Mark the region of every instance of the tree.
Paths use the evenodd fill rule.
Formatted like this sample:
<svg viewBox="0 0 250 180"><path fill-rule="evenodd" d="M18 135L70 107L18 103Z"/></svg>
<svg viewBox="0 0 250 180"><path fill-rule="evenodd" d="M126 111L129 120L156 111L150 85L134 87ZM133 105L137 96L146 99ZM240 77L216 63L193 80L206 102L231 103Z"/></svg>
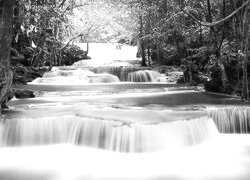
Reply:
<svg viewBox="0 0 250 180"><path fill-rule="evenodd" d="M133 13L127 6L127 5L122 3L118 1L99 0L99 1L90 2L83 4L79 7L74 8L73 13L69 16L69 20L72 27L71 32L68 38L71 39L71 35L73 37L79 36L77 35L82 34L84 38L79 39L80 42L86 42L87 40L90 42L117 42L122 39L125 39L127 43L132 37L134 33L134 29L135 22L134 18L132 14Z"/></svg>
<svg viewBox="0 0 250 180"><path fill-rule="evenodd" d="M5 102L8 97L7 96L10 91L12 83L12 72L10 68L10 50L12 39L13 21L15 0L0 0L0 102L1 108L3 107Z"/></svg>
<svg viewBox="0 0 250 180"><path fill-rule="evenodd" d="M242 93L241 95L242 99L248 100L249 98L248 80L248 71L247 73L248 65L248 61L250 56L249 53L249 43L250 37L249 39L250 32L249 34L250 28L250 2L249 0L245 10L243 18L243 30L242 34L243 34L242 40L242 44L243 60L243 72L242 89Z"/></svg>

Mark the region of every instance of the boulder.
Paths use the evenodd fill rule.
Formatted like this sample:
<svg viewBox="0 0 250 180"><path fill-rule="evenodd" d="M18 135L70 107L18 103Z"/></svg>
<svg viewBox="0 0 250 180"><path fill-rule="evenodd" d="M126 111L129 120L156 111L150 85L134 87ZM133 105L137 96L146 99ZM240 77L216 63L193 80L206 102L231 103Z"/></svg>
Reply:
<svg viewBox="0 0 250 180"><path fill-rule="evenodd" d="M69 46L65 48L62 52L61 61L61 65L71 65L80 60L89 59L91 58L88 55L87 57L87 52L83 50L79 47L75 45L69 45Z"/></svg>
<svg viewBox="0 0 250 180"><path fill-rule="evenodd" d="M18 63L14 65L12 65L14 73L13 82L14 85L18 85L27 84L27 83L32 81L37 78L42 77L43 75L47 70L47 68L46 67L42 68L26 67L23 65Z"/></svg>
<svg viewBox="0 0 250 180"><path fill-rule="evenodd" d="M13 89L15 97L19 99L22 99L35 98L35 95L33 91L25 89Z"/></svg>

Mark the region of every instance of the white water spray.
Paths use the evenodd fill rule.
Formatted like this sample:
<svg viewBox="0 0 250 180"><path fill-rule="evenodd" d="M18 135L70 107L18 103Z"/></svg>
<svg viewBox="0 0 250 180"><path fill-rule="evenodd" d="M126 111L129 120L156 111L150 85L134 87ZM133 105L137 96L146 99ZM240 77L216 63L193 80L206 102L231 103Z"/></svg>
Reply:
<svg viewBox="0 0 250 180"><path fill-rule="evenodd" d="M115 151L122 152L145 152L160 151L173 148L196 145L203 142L217 134L217 130L212 120L206 117L182 121L168 122L156 124L138 124L134 123L130 124L120 121L113 121L89 118L78 116L63 116L61 117L57 117L10 119L5 122L2 122L0 133L0 141L2 146L21 146L57 144L64 144L66 143L78 145L83 145Z"/></svg>

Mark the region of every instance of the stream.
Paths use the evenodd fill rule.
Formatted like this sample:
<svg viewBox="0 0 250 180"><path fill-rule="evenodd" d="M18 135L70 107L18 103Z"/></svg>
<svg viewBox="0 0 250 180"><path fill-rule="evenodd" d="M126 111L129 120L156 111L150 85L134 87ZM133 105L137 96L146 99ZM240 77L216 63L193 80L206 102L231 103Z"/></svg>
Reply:
<svg viewBox="0 0 250 180"><path fill-rule="evenodd" d="M168 70L163 70L140 67L136 55L137 47L117 44L107 44L95 43L90 45L90 52L91 60L82 60L70 66L55 67L43 76L20 88L35 90L36 98L30 99L14 99L8 103L9 109L2 114L0 124L0 180L119 180L192 180L196 179L209 180L221 179L236 180L248 180L250 176L250 107L243 104L239 98L230 96L207 93L200 87L193 87L177 84L174 79L182 73ZM77 44L85 49L86 44Z"/></svg>

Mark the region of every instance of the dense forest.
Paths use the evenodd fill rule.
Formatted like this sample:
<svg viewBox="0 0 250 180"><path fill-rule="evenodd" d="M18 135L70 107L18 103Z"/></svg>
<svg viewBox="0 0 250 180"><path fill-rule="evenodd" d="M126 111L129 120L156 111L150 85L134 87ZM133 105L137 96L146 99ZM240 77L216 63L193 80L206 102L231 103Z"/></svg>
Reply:
<svg viewBox="0 0 250 180"><path fill-rule="evenodd" d="M10 98L12 83L23 84L36 77L42 76L43 72L50 70L53 66L62 65L69 65L78 60L88 58L88 53L71 44L75 41L82 42L114 42L138 45L138 56L142 58L142 66L176 65L182 68L184 72L183 83L197 84L204 83L206 90L216 92L240 95L244 101L249 99L249 89L250 69L249 62L250 0L138 0L52 0L0 0L0 102L1 106ZM28 74L24 79L20 74ZM202 78L204 74L206 78Z"/></svg>

